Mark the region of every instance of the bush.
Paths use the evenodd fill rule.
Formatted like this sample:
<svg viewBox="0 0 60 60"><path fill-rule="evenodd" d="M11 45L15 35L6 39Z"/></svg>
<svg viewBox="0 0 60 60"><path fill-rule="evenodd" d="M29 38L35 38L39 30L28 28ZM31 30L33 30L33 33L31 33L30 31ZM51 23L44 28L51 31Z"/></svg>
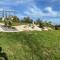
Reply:
<svg viewBox="0 0 60 60"><path fill-rule="evenodd" d="M34 21L29 17L23 17L25 18L21 20L21 23L32 23Z"/></svg>
<svg viewBox="0 0 60 60"><path fill-rule="evenodd" d="M4 21L5 26L8 26L8 22L9 21L5 20Z"/></svg>
<svg viewBox="0 0 60 60"><path fill-rule="evenodd" d="M12 25L12 21L9 20L8 23L8 27L11 27Z"/></svg>
<svg viewBox="0 0 60 60"><path fill-rule="evenodd" d="M12 27L12 29L17 29L14 27Z"/></svg>

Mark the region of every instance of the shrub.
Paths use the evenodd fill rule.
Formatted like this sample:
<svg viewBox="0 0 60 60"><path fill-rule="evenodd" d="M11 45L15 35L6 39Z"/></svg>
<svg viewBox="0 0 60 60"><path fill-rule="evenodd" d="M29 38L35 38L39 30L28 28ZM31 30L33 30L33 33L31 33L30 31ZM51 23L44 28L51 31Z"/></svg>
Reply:
<svg viewBox="0 0 60 60"><path fill-rule="evenodd" d="M4 21L5 26L8 26L8 22L9 21L5 20Z"/></svg>
<svg viewBox="0 0 60 60"><path fill-rule="evenodd" d="M9 20L8 23L8 27L11 27L12 25L12 21Z"/></svg>

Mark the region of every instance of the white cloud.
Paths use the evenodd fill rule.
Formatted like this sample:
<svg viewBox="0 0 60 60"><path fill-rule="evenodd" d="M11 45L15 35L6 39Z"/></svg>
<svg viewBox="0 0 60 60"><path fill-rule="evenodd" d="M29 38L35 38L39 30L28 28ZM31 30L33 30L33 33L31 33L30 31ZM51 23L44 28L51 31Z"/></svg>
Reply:
<svg viewBox="0 0 60 60"><path fill-rule="evenodd" d="M28 17L22 14L18 13L15 15L21 19L23 19L24 17Z"/></svg>
<svg viewBox="0 0 60 60"><path fill-rule="evenodd" d="M0 7L0 11L4 11L2 10L9 11L15 11L15 10L8 7L3 7L5 8Z"/></svg>
<svg viewBox="0 0 60 60"><path fill-rule="evenodd" d="M46 7L45 9L50 15L55 16L57 15L57 12L55 11L53 11L52 7Z"/></svg>
<svg viewBox="0 0 60 60"><path fill-rule="evenodd" d="M44 16L50 17L54 17L58 16L58 13L60 13L55 11L50 7L46 7L44 10L48 12L43 12L43 10L34 5L34 6L29 8L28 10L24 12L27 16L40 17L46 17Z"/></svg>
<svg viewBox="0 0 60 60"><path fill-rule="evenodd" d="M35 0L0 0L0 6L1 4L4 5L4 7L0 7L1 9L0 10L4 8L7 10L10 10L11 9L10 6L7 6L9 5L17 5L21 4L26 6L26 7L24 7L25 9L27 6L28 9L27 8L25 12L24 10L24 14L28 16L35 17L39 17L48 16L53 17L60 16L60 13L53 10L53 8L48 6L47 8L46 6L44 10L48 11L46 12L48 13L44 12L43 11L43 10L39 8L35 5ZM17 14L17 16L25 17L24 16L24 15ZM50 0L52 1L58 1L56 0ZM5 5L7 5L6 8ZM40 1L41 0L39 0L39 1ZM49 1L49 0L48 0L48 1Z"/></svg>
<svg viewBox="0 0 60 60"><path fill-rule="evenodd" d="M29 7L34 5L34 0L0 0L0 11L4 9L5 10L13 10L15 9L11 7L14 6L14 7L17 6L15 7L22 5L20 6L23 6L25 8L29 8ZM15 14L19 17L20 15L20 17L24 17L24 15L19 12L19 15L18 13ZM20 11L16 9L17 12ZM18 8L19 8L20 7L18 7Z"/></svg>
<svg viewBox="0 0 60 60"><path fill-rule="evenodd" d="M52 11L52 8L51 7L47 7L44 9L50 12Z"/></svg>
<svg viewBox="0 0 60 60"><path fill-rule="evenodd" d="M4 9L3 8L6 9L7 8L7 9L15 9L14 7L17 7L20 8L20 7L28 8L29 6L32 6L34 4L34 0L0 0L0 8ZM20 7L17 6L20 6ZM12 7L13 7L13 8ZM17 10L17 9L16 9Z"/></svg>
<svg viewBox="0 0 60 60"><path fill-rule="evenodd" d="M41 15L42 14L43 14L41 10L35 6L32 7L28 9L29 10L24 12L24 13L29 16L33 16L37 17Z"/></svg>

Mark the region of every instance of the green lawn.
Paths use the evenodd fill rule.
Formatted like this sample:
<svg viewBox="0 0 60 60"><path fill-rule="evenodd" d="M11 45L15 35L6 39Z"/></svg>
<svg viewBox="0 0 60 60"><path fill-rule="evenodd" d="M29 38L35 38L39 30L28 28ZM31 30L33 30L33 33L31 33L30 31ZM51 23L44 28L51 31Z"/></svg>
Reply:
<svg viewBox="0 0 60 60"><path fill-rule="evenodd" d="M4 52L6 52L9 60L60 60L60 31L56 30L58 31L48 31L36 32L38 31L31 32L27 32L13 33L4 33L0 32L0 47L2 47Z"/></svg>

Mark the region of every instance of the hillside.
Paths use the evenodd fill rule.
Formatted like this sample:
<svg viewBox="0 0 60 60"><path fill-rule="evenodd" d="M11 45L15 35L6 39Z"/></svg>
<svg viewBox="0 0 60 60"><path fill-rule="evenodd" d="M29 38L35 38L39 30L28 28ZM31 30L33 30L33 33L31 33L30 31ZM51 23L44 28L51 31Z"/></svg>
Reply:
<svg viewBox="0 0 60 60"><path fill-rule="evenodd" d="M0 32L0 47L2 47L4 52L7 54L8 58L8 60L60 60L60 31L45 31L39 32L35 31L33 32L24 32L16 33L18 32L14 33L4 33Z"/></svg>

